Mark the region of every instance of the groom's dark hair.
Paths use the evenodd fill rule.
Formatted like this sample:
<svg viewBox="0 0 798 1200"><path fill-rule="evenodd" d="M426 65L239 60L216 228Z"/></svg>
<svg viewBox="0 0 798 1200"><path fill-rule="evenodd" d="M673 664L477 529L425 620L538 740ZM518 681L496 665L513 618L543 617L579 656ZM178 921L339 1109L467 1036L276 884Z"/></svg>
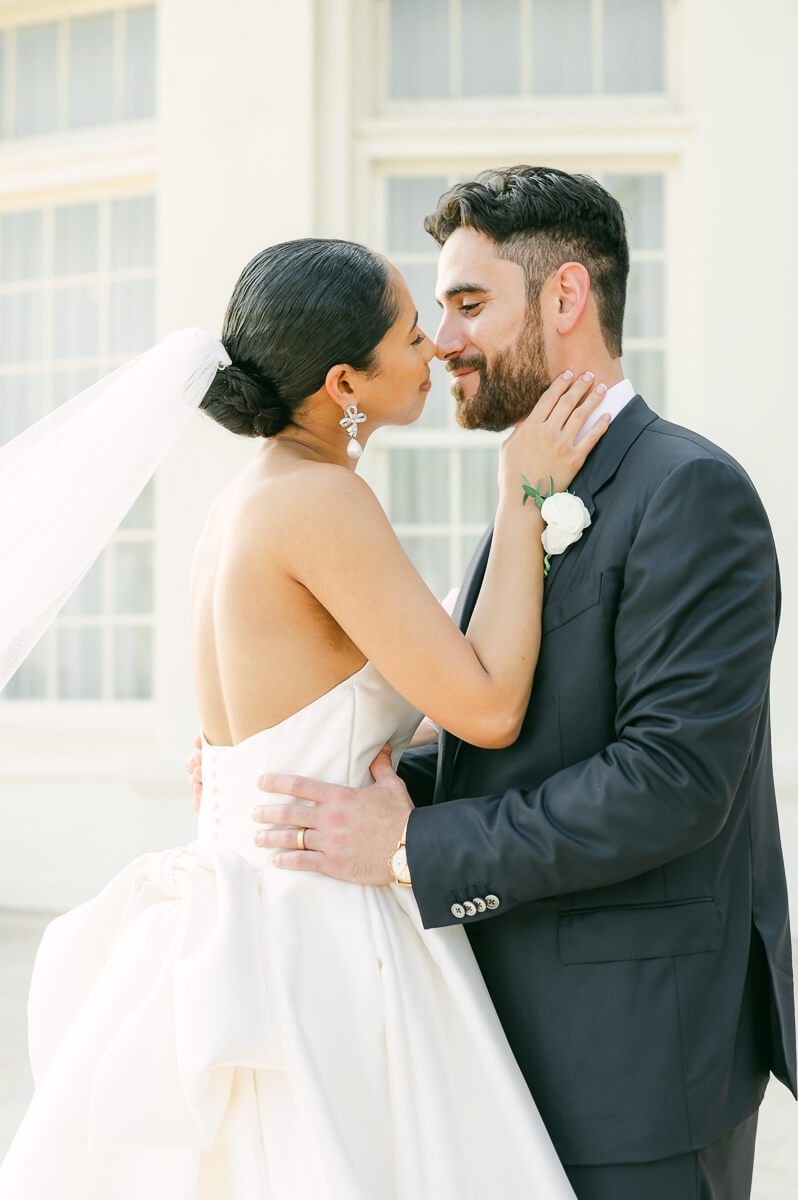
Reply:
<svg viewBox="0 0 798 1200"><path fill-rule="evenodd" d="M425 228L441 246L458 227L469 227L497 242L499 254L521 265L526 273L528 298L535 311L539 311L539 293L546 279L565 262L577 261L587 269L597 304L600 325L607 348L615 358L621 355L623 321L629 265L629 251L621 204L592 177L570 174L550 167L520 166L482 172L475 180L454 185L442 195L434 212L424 220Z"/></svg>

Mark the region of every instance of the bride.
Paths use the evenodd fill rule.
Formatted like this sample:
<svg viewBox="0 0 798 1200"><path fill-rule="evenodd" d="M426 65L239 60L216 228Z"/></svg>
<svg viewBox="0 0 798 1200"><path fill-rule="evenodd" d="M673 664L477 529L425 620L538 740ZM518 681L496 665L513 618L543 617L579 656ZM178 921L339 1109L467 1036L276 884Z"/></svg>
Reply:
<svg viewBox="0 0 798 1200"><path fill-rule="evenodd" d="M535 504L522 505L521 475L564 489L606 428L605 421L573 443L605 391L566 375L555 380L499 451L500 500L486 579L465 637L414 572L375 496L354 471L360 450L380 426L410 424L424 409L433 351L402 276L381 256L353 243L307 239L267 248L245 267L228 306L221 344L196 330L173 336L92 391L94 404L75 398L55 423L53 462L67 458L71 435L89 469L90 430L104 419L113 429L89 521L75 520L85 489L73 488L65 519L73 531L92 526L92 555L97 553L181 423L165 415L186 398L234 433L262 439L252 459L215 500L195 554L192 589L196 689L203 730L203 798L195 842L135 859L95 898L50 924L36 959L29 1003L29 1042L37 1091L0 1171L1 1200L267 1200L451 1200L489 1195L508 1200L570 1200L572 1192L496 1018L462 927L424 930L409 887L347 885L326 876L275 870L272 851L254 844L258 774L290 771L359 787L369 778L369 764L387 742L397 762L424 713L462 739L487 748L512 744L527 706L539 645L543 581L542 520ZM86 571L92 558L76 532L63 563L50 558L45 579L26 566L15 590L50 589L32 618L27 601L3 613L0 686ZM49 444L32 429L0 452L0 499L36 480ZM37 522L23 563L32 563L51 535L50 522ZM129 406L124 426L109 416L112 404ZM155 453L146 423L163 426ZM120 490L114 505L102 503L105 490Z"/></svg>

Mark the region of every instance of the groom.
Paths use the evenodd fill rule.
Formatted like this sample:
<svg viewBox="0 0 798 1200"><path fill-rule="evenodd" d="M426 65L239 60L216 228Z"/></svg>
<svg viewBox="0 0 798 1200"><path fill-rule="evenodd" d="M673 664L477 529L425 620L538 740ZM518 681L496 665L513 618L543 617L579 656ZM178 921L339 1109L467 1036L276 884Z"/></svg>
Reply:
<svg viewBox="0 0 798 1200"><path fill-rule="evenodd" d="M742 1200L750 1191L757 1112L771 1070L795 1092L796 1072L791 956L786 893L772 777L768 698L769 672L779 613L778 571L768 520L751 482L737 463L706 439L659 419L624 377L619 359L629 258L621 208L594 180L546 168L521 167L487 174L447 191L425 225L442 249L436 290L443 310L436 348L454 377L458 419L467 428L505 429L520 420L559 371L592 369L610 388L602 407L614 420L572 485L593 518L581 540L553 561L545 586L541 651L527 717L517 743L503 750L479 750L443 732L439 744L408 751L394 776L386 753L375 760L373 786L356 790L276 776L263 777L263 790L314 799L316 810L262 807L260 820L313 827L316 850L279 855L282 867L317 870L359 882L389 883L388 857L404 839L412 887L426 928L464 924L506 1034L580 1200ZM454 617L465 631L484 575L491 535L488 529L468 569ZM525 275L525 302L504 287L508 262Z"/></svg>

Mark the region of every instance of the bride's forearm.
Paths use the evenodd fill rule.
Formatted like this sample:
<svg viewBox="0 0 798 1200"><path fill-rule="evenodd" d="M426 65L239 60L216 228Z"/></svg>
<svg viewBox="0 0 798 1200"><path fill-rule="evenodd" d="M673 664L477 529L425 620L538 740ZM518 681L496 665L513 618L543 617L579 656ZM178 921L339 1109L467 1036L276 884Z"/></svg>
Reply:
<svg viewBox="0 0 798 1200"><path fill-rule="evenodd" d="M535 504L522 505L522 490L519 483L517 499L502 499L497 514L488 562L481 590L467 630L467 639L495 687L495 701L502 716L506 716L509 737L518 732L527 708L540 646L544 559L541 535L544 524Z"/></svg>

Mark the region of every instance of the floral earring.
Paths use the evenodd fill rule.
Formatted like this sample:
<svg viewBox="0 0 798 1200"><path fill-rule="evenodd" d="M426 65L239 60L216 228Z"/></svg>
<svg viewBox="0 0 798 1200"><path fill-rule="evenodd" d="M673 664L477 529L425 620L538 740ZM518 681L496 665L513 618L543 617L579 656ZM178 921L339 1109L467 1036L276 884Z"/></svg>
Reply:
<svg viewBox="0 0 798 1200"><path fill-rule="evenodd" d="M345 408L345 416L340 420L339 424L346 429L350 439L347 448L347 456L356 459L360 457L363 449L357 439L357 425L367 420L365 413L360 413L354 403Z"/></svg>

